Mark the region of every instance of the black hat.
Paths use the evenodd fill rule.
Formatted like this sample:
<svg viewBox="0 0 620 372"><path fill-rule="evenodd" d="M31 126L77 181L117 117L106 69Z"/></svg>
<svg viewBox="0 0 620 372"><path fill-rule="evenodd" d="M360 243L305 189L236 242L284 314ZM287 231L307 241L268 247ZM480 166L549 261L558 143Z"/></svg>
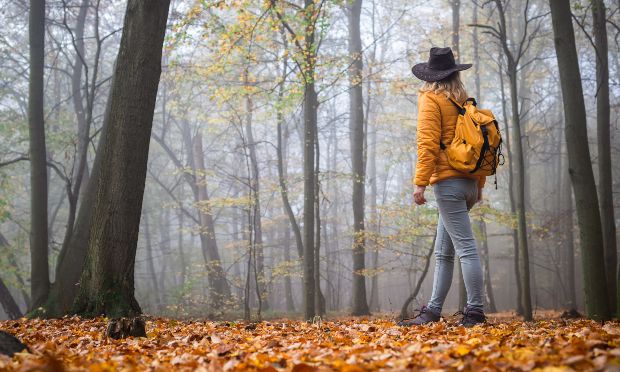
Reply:
<svg viewBox="0 0 620 372"><path fill-rule="evenodd" d="M428 63L420 63L413 66L412 73L419 79L429 82L439 81L444 79L455 72L465 70L471 67L473 64L456 64L452 51L449 47L441 48L434 47L431 48Z"/></svg>

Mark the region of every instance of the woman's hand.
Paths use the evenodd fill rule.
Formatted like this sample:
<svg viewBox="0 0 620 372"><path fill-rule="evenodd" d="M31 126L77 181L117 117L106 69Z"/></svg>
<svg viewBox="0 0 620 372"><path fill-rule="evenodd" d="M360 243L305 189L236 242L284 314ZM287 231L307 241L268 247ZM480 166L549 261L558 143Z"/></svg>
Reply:
<svg viewBox="0 0 620 372"><path fill-rule="evenodd" d="M480 187L478 189L478 194L477 201L478 203L482 202L483 198L483 189L484 188Z"/></svg>
<svg viewBox="0 0 620 372"><path fill-rule="evenodd" d="M416 184L415 189L413 194L414 200L414 202L418 205L422 205L426 203L426 198L425 200L424 194L426 187L427 186L417 186Z"/></svg>

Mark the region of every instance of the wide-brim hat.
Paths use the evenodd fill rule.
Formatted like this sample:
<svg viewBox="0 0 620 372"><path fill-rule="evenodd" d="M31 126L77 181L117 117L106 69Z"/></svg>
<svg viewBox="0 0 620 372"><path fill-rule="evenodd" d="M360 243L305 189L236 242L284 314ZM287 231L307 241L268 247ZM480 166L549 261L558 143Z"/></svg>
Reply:
<svg viewBox="0 0 620 372"><path fill-rule="evenodd" d="M412 73L418 78L424 81L430 82L434 82L442 80L446 78L455 72L465 70L470 68L473 64L456 64L452 50L448 47L442 48L433 47L431 48L428 62L416 64L412 68Z"/></svg>

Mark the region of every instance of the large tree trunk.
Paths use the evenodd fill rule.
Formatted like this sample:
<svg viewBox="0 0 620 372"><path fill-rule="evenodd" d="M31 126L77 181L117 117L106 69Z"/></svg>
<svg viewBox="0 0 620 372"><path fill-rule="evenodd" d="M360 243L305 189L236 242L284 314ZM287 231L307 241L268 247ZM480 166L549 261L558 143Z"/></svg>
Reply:
<svg viewBox="0 0 620 372"><path fill-rule="evenodd" d="M613 314L616 309L616 281L617 259L616 234L613 195L613 181L611 163L610 104L609 89L608 45L607 38L605 5L603 0L592 0L592 6L594 37L596 52L596 68L597 90L596 94L597 112L598 166L599 187L598 191L603 237L606 278L607 279L610 309Z"/></svg>
<svg viewBox="0 0 620 372"><path fill-rule="evenodd" d="M365 135L364 131L363 82L362 72L363 68L362 53L362 46L360 32L360 21L362 0L354 0L350 5L348 10L349 56L352 60L349 69L350 88L349 93L350 111L349 120L353 183L352 188L353 226L353 246L352 315L369 315L369 310L366 295L365 254L365 245L366 241L364 225L365 185L364 142Z"/></svg>
<svg viewBox="0 0 620 372"><path fill-rule="evenodd" d="M31 1L29 18L30 62L28 113L30 144L31 181L31 223L30 240L31 262L31 311L37 309L45 303L49 294L50 287L48 257L48 199L47 160L44 119L44 46L45 24L45 0Z"/></svg>
<svg viewBox="0 0 620 372"><path fill-rule="evenodd" d="M601 223L598 200L589 150L585 107L574 34L571 11L569 2L561 0L550 0L550 4L554 35L554 40L560 76L564 108L565 132L569 162L569 170L575 198L580 235L580 242L582 254L582 262L587 315L591 318L601 320L606 320L610 318L608 291L606 280L605 262Z"/></svg>
<svg viewBox="0 0 620 372"><path fill-rule="evenodd" d="M80 283L80 289L74 305L75 312L87 316L105 315L109 317L134 316L142 312L134 294L134 267L147 166L148 151L157 91L161 70L162 49L170 0L162 0L154 3L143 0L129 0L126 13L111 95L111 108L106 136L101 149L103 158L99 177L107 182L99 182L94 205L89 247Z"/></svg>

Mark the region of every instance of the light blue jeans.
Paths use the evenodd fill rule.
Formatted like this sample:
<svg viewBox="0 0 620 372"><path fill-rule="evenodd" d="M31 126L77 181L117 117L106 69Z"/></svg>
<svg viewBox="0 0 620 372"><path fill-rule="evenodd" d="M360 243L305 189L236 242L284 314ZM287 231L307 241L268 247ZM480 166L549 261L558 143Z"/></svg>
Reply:
<svg viewBox="0 0 620 372"><path fill-rule="evenodd" d="M483 276L479 257L468 213L477 201L478 193L478 184L476 180L463 178L451 178L436 183L433 187L439 211L439 218L434 252L436 259L433 287L431 299L427 306L436 313L441 313L442 307L451 285L453 274L455 251L460 260L462 272L467 293L467 307L472 309L483 310Z"/></svg>

